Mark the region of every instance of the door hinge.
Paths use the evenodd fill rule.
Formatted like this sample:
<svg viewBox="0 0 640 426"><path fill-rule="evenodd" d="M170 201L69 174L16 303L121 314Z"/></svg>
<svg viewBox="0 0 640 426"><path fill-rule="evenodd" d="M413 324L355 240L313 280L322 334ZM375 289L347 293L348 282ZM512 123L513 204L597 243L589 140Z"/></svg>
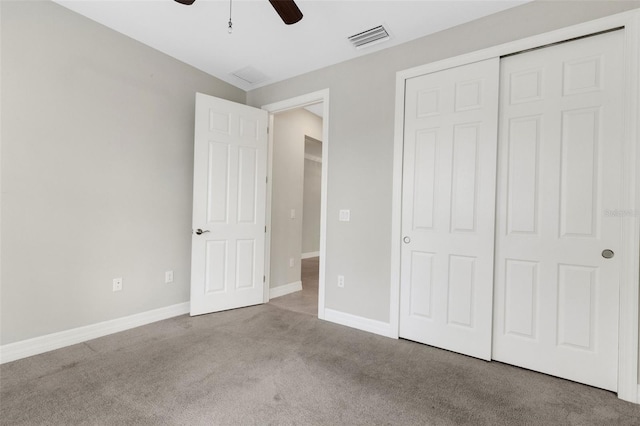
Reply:
<svg viewBox="0 0 640 426"><path fill-rule="evenodd" d="M266 281L266 276L263 275L263 283L267 282Z"/></svg>
<svg viewBox="0 0 640 426"><path fill-rule="evenodd" d="M267 231L267 226L265 226L265 234Z"/></svg>
<svg viewBox="0 0 640 426"><path fill-rule="evenodd" d="M267 184L268 182L268 176L266 176L265 181Z"/></svg>
<svg viewBox="0 0 640 426"><path fill-rule="evenodd" d="M270 128L268 127L265 129L267 130L267 134L269 134L270 130Z"/></svg>

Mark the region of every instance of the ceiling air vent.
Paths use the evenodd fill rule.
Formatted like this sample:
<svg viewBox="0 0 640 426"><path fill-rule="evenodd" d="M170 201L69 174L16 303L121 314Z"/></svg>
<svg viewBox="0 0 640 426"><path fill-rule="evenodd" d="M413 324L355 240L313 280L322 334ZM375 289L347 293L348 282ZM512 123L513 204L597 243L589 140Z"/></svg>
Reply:
<svg viewBox="0 0 640 426"><path fill-rule="evenodd" d="M358 49L370 46L387 40L390 38L389 34L385 28L381 25L376 27L354 35L348 37L348 40Z"/></svg>

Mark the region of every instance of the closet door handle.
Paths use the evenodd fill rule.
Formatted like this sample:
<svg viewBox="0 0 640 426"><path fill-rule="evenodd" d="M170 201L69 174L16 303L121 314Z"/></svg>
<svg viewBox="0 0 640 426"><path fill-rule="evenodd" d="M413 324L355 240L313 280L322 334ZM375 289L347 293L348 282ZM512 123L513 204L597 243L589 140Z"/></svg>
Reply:
<svg viewBox="0 0 640 426"><path fill-rule="evenodd" d="M407 244L411 242L411 238L409 236L405 236L403 239L403 241L406 245Z"/></svg>
<svg viewBox="0 0 640 426"><path fill-rule="evenodd" d="M199 228L194 232L198 235L202 235L200 234L211 232L208 230L203 230Z"/></svg>

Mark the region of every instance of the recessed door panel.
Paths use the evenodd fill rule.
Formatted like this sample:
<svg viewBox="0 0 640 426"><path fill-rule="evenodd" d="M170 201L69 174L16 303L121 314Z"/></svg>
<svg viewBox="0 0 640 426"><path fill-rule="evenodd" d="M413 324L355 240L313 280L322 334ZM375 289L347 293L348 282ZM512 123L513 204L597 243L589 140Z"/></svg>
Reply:
<svg viewBox="0 0 640 426"><path fill-rule="evenodd" d="M434 254L414 251L412 254L410 276L410 295L411 306L410 316L432 319L432 292L433 266Z"/></svg>
<svg viewBox="0 0 640 426"><path fill-rule="evenodd" d="M207 222L226 223L228 218L229 177L229 166L230 156L229 145L216 142L209 142L209 155L208 162L213 166L208 168L207 193Z"/></svg>
<svg viewBox="0 0 640 426"><path fill-rule="evenodd" d="M558 344L592 351L595 317L595 301L597 281L596 268L574 265L559 265L558 284Z"/></svg>
<svg viewBox="0 0 640 426"><path fill-rule="evenodd" d="M564 95L580 94L601 90L602 66L602 55L598 55L593 57L581 58L564 62L563 87L563 91Z"/></svg>
<svg viewBox="0 0 640 426"><path fill-rule="evenodd" d="M474 81L460 82L456 84L455 103L455 111L457 112L481 108L482 106L482 80L472 80Z"/></svg>
<svg viewBox="0 0 640 426"><path fill-rule="evenodd" d="M451 232L475 232L476 214L477 184L478 134L479 130L477 124L455 125L453 141L453 173L452 180Z"/></svg>
<svg viewBox="0 0 640 426"><path fill-rule="evenodd" d="M538 204L539 150L541 127L541 116L515 118L509 121L508 128L509 139L506 147L508 151L507 202L507 231L510 235L514 233L523 234L538 234Z"/></svg>
<svg viewBox="0 0 640 426"><path fill-rule="evenodd" d="M561 210L560 235L564 237L569 236L578 237L596 237L598 194L598 164L600 120L599 108L587 108L585 109L562 111L562 137L561 182Z"/></svg>
<svg viewBox="0 0 640 426"><path fill-rule="evenodd" d="M225 111L218 111L212 108L209 111L209 122L208 131L228 135L230 134L231 124L232 115Z"/></svg>
<svg viewBox="0 0 640 426"><path fill-rule="evenodd" d="M238 183L238 206L237 210L238 214L238 223L255 223L256 216L257 194L258 184L257 180L258 172L258 158L256 149L243 146L239 148Z"/></svg>
<svg viewBox="0 0 640 426"><path fill-rule="evenodd" d="M436 87L437 88L431 88L419 91L416 98L415 118L423 118L439 114L441 112L440 95L441 89Z"/></svg>
<svg viewBox="0 0 640 426"><path fill-rule="evenodd" d="M240 116L240 125L239 134L240 138L246 141L254 143L259 141L259 134L260 122L251 117Z"/></svg>
<svg viewBox="0 0 640 426"><path fill-rule="evenodd" d="M206 251L205 292L208 294L219 293L223 293L226 291L227 281L227 241L207 241L206 246Z"/></svg>
<svg viewBox="0 0 640 426"><path fill-rule="evenodd" d="M540 100L542 96L542 80L543 68L537 68L535 69L530 69L514 72L509 74L510 85L509 92L509 98L510 104L516 104Z"/></svg>
<svg viewBox="0 0 640 426"><path fill-rule="evenodd" d="M538 274L538 263L534 262L511 259L507 259L504 265L505 269L505 303L504 307L505 315L505 322L504 333L529 338L536 338L537 312Z"/></svg>
<svg viewBox="0 0 640 426"><path fill-rule="evenodd" d="M236 289L247 289L252 288L256 285L255 274L255 240L238 240L236 243Z"/></svg>
<svg viewBox="0 0 640 426"><path fill-rule="evenodd" d="M475 281L475 263L476 259L472 257L451 255L449 259L449 274L448 305L448 323L466 327L473 327L473 301Z"/></svg>
<svg viewBox="0 0 640 426"><path fill-rule="evenodd" d="M436 151L438 132L434 129L419 131L416 136L414 163L415 171L414 184L413 229L423 229L427 230L433 228L434 214L434 210L436 202L436 169L437 165L436 156Z"/></svg>

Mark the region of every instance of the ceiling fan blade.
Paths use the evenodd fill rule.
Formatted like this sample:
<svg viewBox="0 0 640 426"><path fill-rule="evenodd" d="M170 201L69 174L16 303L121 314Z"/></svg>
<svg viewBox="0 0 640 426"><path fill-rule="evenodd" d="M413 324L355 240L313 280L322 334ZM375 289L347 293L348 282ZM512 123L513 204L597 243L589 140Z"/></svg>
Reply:
<svg viewBox="0 0 640 426"><path fill-rule="evenodd" d="M184 5L191 5L193 4L195 0L174 0L177 2Z"/></svg>
<svg viewBox="0 0 640 426"><path fill-rule="evenodd" d="M303 15L294 0L268 0L274 8L285 24L290 25L296 23L302 19Z"/></svg>

